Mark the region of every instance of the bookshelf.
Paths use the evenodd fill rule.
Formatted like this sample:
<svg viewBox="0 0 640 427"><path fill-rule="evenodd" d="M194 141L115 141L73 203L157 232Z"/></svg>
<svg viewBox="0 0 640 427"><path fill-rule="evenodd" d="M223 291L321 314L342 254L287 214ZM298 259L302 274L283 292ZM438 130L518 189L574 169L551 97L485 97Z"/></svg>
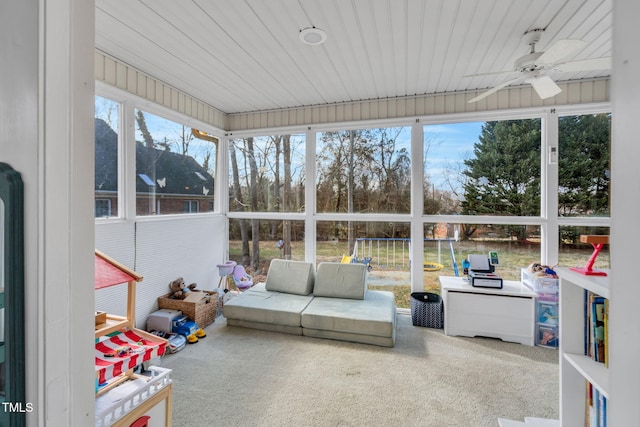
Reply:
<svg viewBox="0 0 640 427"><path fill-rule="evenodd" d="M585 354L585 289L607 299L610 297L608 276L589 276L561 267L556 269L560 279L560 419L562 427L585 426L586 408L586 381L590 382L608 401L610 393L609 370L604 363L597 362Z"/></svg>

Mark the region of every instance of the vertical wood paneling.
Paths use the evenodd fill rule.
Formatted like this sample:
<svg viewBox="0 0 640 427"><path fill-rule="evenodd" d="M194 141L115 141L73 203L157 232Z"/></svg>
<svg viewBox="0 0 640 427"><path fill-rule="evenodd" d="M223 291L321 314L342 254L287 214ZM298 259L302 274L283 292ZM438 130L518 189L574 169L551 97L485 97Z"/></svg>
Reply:
<svg viewBox="0 0 640 427"><path fill-rule="evenodd" d="M551 104L549 103L560 104L566 104L568 103L568 99L567 94L566 85L562 83L558 85L563 89L561 93L552 98L544 100L543 102L545 106Z"/></svg>
<svg viewBox="0 0 640 427"><path fill-rule="evenodd" d="M146 95L145 98L149 100L154 101L155 99L155 84L153 80L148 78L145 78L145 84L146 88L145 91Z"/></svg>
<svg viewBox="0 0 640 427"><path fill-rule="evenodd" d="M116 86L122 89L127 89L127 69L124 65L120 63L116 63Z"/></svg>
<svg viewBox="0 0 640 427"><path fill-rule="evenodd" d="M146 80L145 76L141 73L137 73L137 82L135 94L143 98L146 98L147 94L147 89Z"/></svg>
<svg viewBox="0 0 640 427"><path fill-rule="evenodd" d="M161 82L157 81L153 81L154 85L154 96L155 94L153 101L158 104L163 105L164 86Z"/></svg>
<svg viewBox="0 0 640 427"><path fill-rule="evenodd" d="M127 82L126 85L126 91L130 93L136 93L137 83L137 71L127 67L126 71L127 76L126 77Z"/></svg>
<svg viewBox="0 0 640 427"><path fill-rule="evenodd" d="M397 100L393 99L390 99L386 101L387 107L386 105L387 117L392 118L398 117L397 116Z"/></svg>
<svg viewBox="0 0 640 427"><path fill-rule="evenodd" d="M171 86L165 84L146 75L138 70L112 58L96 50L94 58L95 72L95 79L166 107L210 124L221 129L227 129L228 116L218 110L186 94Z"/></svg>
<svg viewBox="0 0 640 427"><path fill-rule="evenodd" d="M105 80L105 60L104 56L99 54L96 52L94 55L94 66L96 78L96 80L103 81Z"/></svg>
<svg viewBox="0 0 640 427"><path fill-rule="evenodd" d="M580 103L581 101L581 87L582 87L581 83L576 83L578 84L574 84L568 85L567 91L568 97L568 102L569 104L576 103Z"/></svg>
<svg viewBox="0 0 640 427"><path fill-rule="evenodd" d="M593 99L594 97L594 86L593 82L586 82L581 84L581 88L580 89L582 94L582 98L585 99Z"/></svg>
<svg viewBox="0 0 640 427"><path fill-rule="evenodd" d="M188 95L162 83L97 51L95 58L95 75L96 79L125 90L169 108L220 128L234 131L277 127L337 123L348 121L375 120L439 114L449 114L499 110L504 109L576 104L608 101L609 85L607 79L558 84L564 90L555 97L544 101L540 100L530 86L510 87L473 104L468 104L467 100L476 95L472 92L428 95L400 98L372 100L279 110L271 110L267 112L241 113L228 115Z"/></svg>
<svg viewBox="0 0 640 427"><path fill-rule="evenodd" d="M116 62L110 58L106 58L104 66L104 81L112 86L116 86Z"/></svg>
<svg viewBox="0 0 640 427"><path fill-rule="evenodd" d="M445 102L444 95L436 95L434 98L434 109L433 114L443 114L445 111Z"/></svg>

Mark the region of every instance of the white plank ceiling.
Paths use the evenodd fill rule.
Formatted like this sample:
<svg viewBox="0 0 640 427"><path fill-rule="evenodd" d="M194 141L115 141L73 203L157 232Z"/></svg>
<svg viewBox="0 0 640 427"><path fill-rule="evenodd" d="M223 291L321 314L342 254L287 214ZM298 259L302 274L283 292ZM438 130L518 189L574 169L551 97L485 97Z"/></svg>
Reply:
<svg viewBox="0 0 640 427"><path fill-rule="evenodd" d="M539 28L545 30L536 50L543 51L560 39L580 39L588 42L586 46L568 59L577 60L606 57L612 55L612 0L96 0L96 48L226 113L252 112L286 108L490 88L508 80L503 74L470 78L465 75L513 69L514 60L530 51L521 37L526 31ZM325 44L314 46L303 44L298 37L301 29L312 26L325 30L327 37ZM553 73L552 78L558 82L609 76L610 70L585 72Z"/></svg>

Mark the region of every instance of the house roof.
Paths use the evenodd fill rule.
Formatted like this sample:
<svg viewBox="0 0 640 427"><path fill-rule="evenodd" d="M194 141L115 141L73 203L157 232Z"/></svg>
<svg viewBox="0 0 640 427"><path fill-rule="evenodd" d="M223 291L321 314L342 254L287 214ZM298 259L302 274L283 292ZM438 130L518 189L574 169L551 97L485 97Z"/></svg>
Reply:
<svg viewBox="0 0 640 427"><path fill-rule="evenodd" d="M136 145L136 169L137 173L136 188L137 193L147 193L152 190L157 194L175 194L206 195L213 190L214 178L191 156L172 152L162 149L145 147L143 143L139 142ZM117 191L117 134L104 120L95 118L95 191Z"/></svg>

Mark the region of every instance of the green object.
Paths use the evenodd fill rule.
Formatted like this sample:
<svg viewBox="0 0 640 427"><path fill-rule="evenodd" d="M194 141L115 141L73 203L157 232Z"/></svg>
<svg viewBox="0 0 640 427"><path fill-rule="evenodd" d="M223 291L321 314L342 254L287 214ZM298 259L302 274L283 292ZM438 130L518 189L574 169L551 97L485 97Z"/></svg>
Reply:
<svg viewBox="0 0 640 427"><path fill-rule="evenodd" d="M499 260L497 251L491 251L489 252L490 264L493 265L497 265L499 264Z"/></svg>
<svg viewBox="0 0 640 427"><path fill-rule="evenodd" d="M25 399L25 342L24 295L24 251L23 206L24 202L23 183L20 174L11 168L8 164L0 162L0 225L4 238L0 241L4 246L0 252L4 255L0 259L0 270L4 275L3 280L4 288L0 288L4 309L0 311L4 317L3 324L5 341L1 345L0 375L5 379L4 384L0 384L0 401L10 405L0 412L0 426L22 427L26 424L25 410L27 403Z"/></svg>

